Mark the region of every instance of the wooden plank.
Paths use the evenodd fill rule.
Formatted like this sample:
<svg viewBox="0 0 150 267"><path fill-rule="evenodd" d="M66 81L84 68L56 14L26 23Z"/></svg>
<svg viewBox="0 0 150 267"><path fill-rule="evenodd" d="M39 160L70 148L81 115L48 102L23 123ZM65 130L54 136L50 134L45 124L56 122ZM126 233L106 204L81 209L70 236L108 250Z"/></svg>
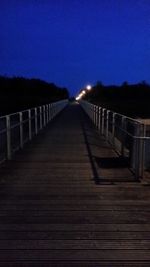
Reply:
<svg viewBox="0 0 150 267"><path fill-rule="evenodd" d="M37 250L35 249L40 250L38 249L45 250L85 250L83 251L90 250L111 250L123 250L150 250L150 240L97 240L94 241L90 240L39 240L35 239L37 240L0 240L0 250Z"/></svg>
<svg viewBox="0 0 150 267"><path fill-rule="evenodd" d="M120 233L122 234L124 239L127 236L125 236L129 231L129 235L130 235L135 232L135 236L136 236L138 232L142 235L143 232L144 238L148 239L150 238L149 234L150 230L150 224L95 224L94 222L90 224L80 224L82 223L76 224L71 224L73 223L67 224L60 223L58 224L47 224L49 223L41 224L13 224L7 223L9 224L4 224L0 223L0 227L1 235L3 231L9 231L9 230L18 232L21 231L26 232L24 231L46 232L44 231L53 232L65 232L65 234L68 232L72 233L74 237L75 236L77 232L85 232L89 232L91 235L92 231L95 235L103 235L103 233L108 237L111 233L111 231L114 236L118 237ZM107 234L108 231L108 236ZM132 235L131 238L132 240Z"/></svg>
<svg viewBox="0 0 150 267"><path fill-rule="evenodd" d="M56 204L52 202L48 203L47 202L42 204L41 202L37 201L28 205L28 203L22 202L21 203L15 202L5 203L4 205L0 206L0 214L8 213L14 211L25 212L30 211L37 212L39 211L44 212L61 211L81 211L79 212L86 211L96 212L98 213L103 211L107 211L130 212L150 212L150 208L148 204L146 205L130 205L132 206L126 205L103 205L99 204L95 205L90 203L85 204L71 203L66 203L65 205L61 203L56 203Z"/></svg>
<svg viewBox="0 0 150 267"><path fill-rule="evenodd" d="M86 261L97 260L105 260L114 261L118 260L127 261L150 261L150 255L149 250L96 250L45 250L41 250L35 249L37 250L9 250L9 260L8 257L7 250L0 250L0 257L1 261L6 261L6 260L10 262L16 260L14 261L39 260L50 260L61 261L68 260L72 260L76 261L77 259L80 260Z"/></svg>
<svg viewBox="0 0 150 267"><path fill-rule="evenodd" d="M100 167L99 161L100 157L118 157L112 149L93 127L91 123L78 105L71 105L44 131L25 147L24 151L20 151L11 162L4 163L0 171L0 266L66 266L84 266L118 267L133 266L139 267L150 266L150 190L148 186L143 186L135 181L133 176L127 167L110 169Z"/></svg>
<svg viewBox="0 0 150 267"><path fill-rule="evenodd" d="M35 261L37 260L28 260L24 261L18 260L17 262L15 261L16 262L11 261L11 263L7 261L5 261L1 262L2 265L0 266L13 267L30 267L28 266L37 267L41 267L41 263L42 265L42 267L48 267L46 266L57 267L71 267L69 266L76 267L95 267L99 266L104 267L144 267L149 267L149 262L143 261L138 262L136 261L113 261L97 261L99 260L91 261L82 261L78 260L74 261L69 260L67 261L63 260L59 261L48 260L40 261L42 260Z"/></svg>
<svg viewBox="0 0 150 267"><path fill-rule="evenodd" d="M19 231L18 227L16 231L12 228L10 223L10 229L9 227L7 231L1 231L0 234L0 239L3 240L55 240L90 240L90 242L95 242L95 240L125 240L150 240L150 231L136 231L132 232L128 231L120 232L115 232L107 231L103 232L90 230L88 231L83 231L79 229L78 231L66 231L62 229L61 231L56 231L49 230L52 228L46 229L44 229L41 224L41 230L37 231L37 230L31 228L30 230L25 229L24 231Z"/></svg>

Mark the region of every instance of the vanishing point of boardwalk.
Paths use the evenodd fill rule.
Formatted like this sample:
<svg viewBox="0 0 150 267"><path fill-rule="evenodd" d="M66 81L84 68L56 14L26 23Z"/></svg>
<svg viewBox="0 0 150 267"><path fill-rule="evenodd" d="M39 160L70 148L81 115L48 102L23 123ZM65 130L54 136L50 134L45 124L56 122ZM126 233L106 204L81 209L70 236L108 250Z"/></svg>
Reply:
<svg viewBox="0 0 150 267"><path fill-rule="evenodd" d="M32 266L69 266L82 266L86 267L90 266L111 267L133 266L139 267L150 266L150 188L135 181L133 176L125 164L121 162L114 166L113 162L117 155L97 132L88 118L78 104L72 104L65 108L31 143L26 145L24 149L15 155L12 161L4 163L0 169L0 266Z"/></svg>

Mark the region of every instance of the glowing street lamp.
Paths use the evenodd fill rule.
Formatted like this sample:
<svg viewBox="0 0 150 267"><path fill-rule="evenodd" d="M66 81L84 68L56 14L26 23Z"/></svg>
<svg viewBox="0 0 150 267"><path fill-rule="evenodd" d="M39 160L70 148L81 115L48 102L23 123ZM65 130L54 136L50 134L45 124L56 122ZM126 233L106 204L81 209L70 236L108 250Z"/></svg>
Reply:
<svg viewBox="0 0 150 267"><path fill-rule="evenodd" d="M82 98L83 94L81 93L76 97L76 101L80 100Z"/></svg>
<svg viewBox="0 0 150 267"><path fill-rule="evenodd" d="M76 101L80 100L81 98L80 94L79 96L76 97Z"/></svg>
<svg viewBox="0 0 150 267"><path fill-rule="evenodd" d="M76 97L76 101L80 100L86 93L86 92L91 90L92 88L92 86L91 85L87 85L85 89L81 91L81 93Z"/></svg>
<svg viewBox="0 0 150 267"><path fill-rule="evenodd" d="M89 92L92 88L92 86L91 85L87 85L86 88Z"/></svg>

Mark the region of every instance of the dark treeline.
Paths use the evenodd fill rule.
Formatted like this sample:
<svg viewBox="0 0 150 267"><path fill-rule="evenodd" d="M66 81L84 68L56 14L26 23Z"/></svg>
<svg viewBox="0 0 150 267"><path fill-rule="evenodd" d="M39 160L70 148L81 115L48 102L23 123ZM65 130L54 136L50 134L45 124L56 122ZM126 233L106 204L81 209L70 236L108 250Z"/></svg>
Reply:
<svg viewBox="0 0 150 267"><path fill-rule="evenodd" d="M136 118L141 117L150 117L150 85L143 81L143 82L136 84L129 85L126 81L120 86L114 86L116 85L109 86L105 86L101 83L100 82L95 85L91 91L86 93L85 99L91 102L107 108L126 115L129 116Z"/></svg>
<svg viewBox="0 0 150 267"><path fill-rule="evenodd" d="M53 102L68 98L69 96L68 90L65 88L60 88L55 85L52 83L48 83L39 79L28 79L20 77L15 77L11 78L0 76L0 114L6 114L33 107Z"/></svg>

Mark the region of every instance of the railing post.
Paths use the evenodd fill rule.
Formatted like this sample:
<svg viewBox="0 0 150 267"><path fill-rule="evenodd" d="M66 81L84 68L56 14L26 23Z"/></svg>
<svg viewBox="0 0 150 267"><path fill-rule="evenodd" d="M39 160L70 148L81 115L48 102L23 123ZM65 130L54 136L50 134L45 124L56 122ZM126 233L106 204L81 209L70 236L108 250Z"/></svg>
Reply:
<svg viewBox="0 0 150 267"><path fill-rule="evenodd" d="M93 108L94 112L93 121L95 126L95 123L96 119L95 121L96 115L96 109L94 104Z"/></svg>
<svg viewBox="0 0 150 267"><path fill-rule="evenodd" d="M111 111L107 110L106 119L106 138L107 142L108 140L109 135L108 137L109 130L109 112Z"/></svg>
<svg viewBox="0 0 150 267"><path fill-rule="evenodd" d="M96 126L98 129L99 116L99 108L100 107L96 106Z"/></svg>
<svg viewBox="0 0 150 267"><path fill-rule="evenodd" d="M25 142L32 139L33 134L37 134L39 130L43 128L43 122L47 123L50 119L50 116L54 117L55 114L62 110L65 106L67 102L68 101L61 101L53 104L49 104L44 107L46 107L45 116L42 112L42 107L36 107L29 110L24 110L23 112L19 112L1 117L4 121L4 129L2 124L1 134L5 134L5 141L7 141L3 144L4 148L4 156L2 160L6 160L6 157L9 161L12 157L13 152L19 148L23 148ZM17 135L19 135L19 140L17 140L17 147L15 143L17 137L15 137L15 141L13 141L13 136L15 133L15 128L17 128ZM17 119L14 117L14 124L11 116L13 116L17 116ZM25 133L26 125L27 127L27 133Z"/></svg>
<svg viewBox="0 0 150 267"><path fill-rule="evenodd" d="M124 116L122 116L121 121L122 134L121 143L121 154L124 158L125 154L125 150L124 152L125 148L125 132L126 128L125 125L125 121L126 117Z"/></svg>
<svg viewBox="0 0 150 267"><path fill-rule="evenodd" d="M95 104L95 128L97 125L96 126L97 119L97 106Z"/></svg>
<svg viewBox="0 0 150 267"><path fill-rule="evenodd" d="M131 160L131 168L132 168L136 178L143 177L144 173L145 163L145 153L146 139L150 140L150 138L146 137L145 129L145 125L140 123L135 120L114 112L106 109L107 108L98 107L85 101L80 101L83 108L93 122L100 131L101 134L105 136L107 140L111 142L115 149L115 145L118 151L119 148L119 153L124 157L129 155L129 159ZM131 121L131 127L127 120ZM132 128L135 130L132 132Z"/></svg>
<svg viewBox="0 0 150 267"><path fill-rule="evenodd" d="M96 127L97 114L97 106L95 104L95 125Z"/></svg>
<svg viewBox="0 0 150 267"><path fill-rule="evenodd" d="M20 133L20 147L23 148L23 119L22 112L19 112L19 119Z"/></svg>
<svg viewBox="0 0 150 267"><path fill-rule="evenodd" d="M143 139L142 141L143 155L142 170L142 178L144 178L145 163L145 154L146 150L145 152L146 148L146 139ZM143 124L143 136L146 137L147 135L146 129L147 131L146 127L146 126L147 125Z"/></svg>
<svg viewBox="0 0 150 267"><path fill-rule="evenodd" d="M50 117L50 121L52 118L52 104L50 104L49 111Z"/></svg>
<svg viewBox="0 0 150 267"><path fill-rule="evenodd" d="M33 139L32 138L32 134L31 121L31 110L28 110L28 116L29 130L29 140Z"/></svg>
<svg viewBox="0 0 150 267"><path fill-rule="evenodd" d="M51 119L53 119L53 102L51 105Z"/></svg>
<svg viewBox="0 0 150 267"><path fill-rule="evenodd" d="M101 107L99 107L98 110L98 130L100 130L100 119L101 114L100 110L101 112Z"/></svg>
<svg viewBox="0 0 150 267"><path fill-rule="evenodd" d="M139 127L137 126L139 126L137 123L136 125L133 137L133 144L132 159L132 165L135 172L135 177L138 181L140 174L140 156L139 158L140 150L140 144L139 140L140 141L138 137L140 136L139 133Z"/></svg>
<svg viewBox="0 0 150 267"><path fill-rule="evenodd" d="M52 108L52 118L54 118L55 112L55 105L53 103Z"/></svg>
<svg viewBox="0 0 150 267"><path fill-rule="evenodd" d="M6 131L7 137L7 159L10 160L11 158L11 128L10 121L10 117L8 114L6 117L6 129L7 133Z"/></svg>
<svg viewBox="0 0 150 267"><path fill-rule="evenodd" d="M144 138L146 135L146 129L144 124L140 124L140 137L144 137L143 138L140 138L139 143L139 162L140 160L139 165L139 175L142 179L144 175L144 171L145 157L145 140Z"/></svg>
<svg viewBox="0 0 150 267"><path fill-rule="evenodd" d="M135 136L134 141L134 155L133 153L134 159L134 163L135 173L135 177L138 181L139 177L139 141Z"/></svg>
<svg viewBox="0 0 150 267"><path fill-rule="evenodd" d="M94 124L94 115L95 117L94 108L94 104L92 104L92 120Z"/></svg>
<svg viewBox="0 0 150 267"><path fill-rule="evenodd" d="M51 105L49 104L48 103L48 107L49 119L50 122L51 118L51 112L50 114L51 109Z"/></svg>
<svg viewBox="0 0 150 267"><path fill-rule="evenodd" d="M42 128L42 106L38 107L40 108L40 131Z"/></svg>
<svg viewBox="0 0 150 267"><path fill-rule="evenodd" d="M38 131L38 127L37 118L37 108L34 109L35 121L35 133L37 136Z"/></svg>
<svg viewBox="0 0 150 267"><path fill-rule="evenodd" d="M105 112L105 108L103 108L102 111L102 125L101 132L103 136L104 133L104 118Z"/></svg>
<svg viewBox="0 0 150 267"><path fill-rule="evenodd" d="M115 119L116 113L113 112L113 113L112 117L113 115L112 120L112 142L115 148Z"/></svg>
<svg viewBox="0 0 150 267"><path fill-rule="evenodd" d="M45 105L43 105L43 112L44 124L43 122L44 126L45 128L46 122L46 112Z"/></svg>
<svg viewBox="0 0 150 267"><path fill-rule="evenodd" d="M49 113L48 110L49 112L48 107L48 103L46 106L46 124L48 124L49 120Z"/></svg>
<svg viewBox="0 0 150 267"><path fill-rule="evenodd" d="M93 119L95 125L96 119L96 106L95 105L93 106L94 112L94 118Z"/></svg>

